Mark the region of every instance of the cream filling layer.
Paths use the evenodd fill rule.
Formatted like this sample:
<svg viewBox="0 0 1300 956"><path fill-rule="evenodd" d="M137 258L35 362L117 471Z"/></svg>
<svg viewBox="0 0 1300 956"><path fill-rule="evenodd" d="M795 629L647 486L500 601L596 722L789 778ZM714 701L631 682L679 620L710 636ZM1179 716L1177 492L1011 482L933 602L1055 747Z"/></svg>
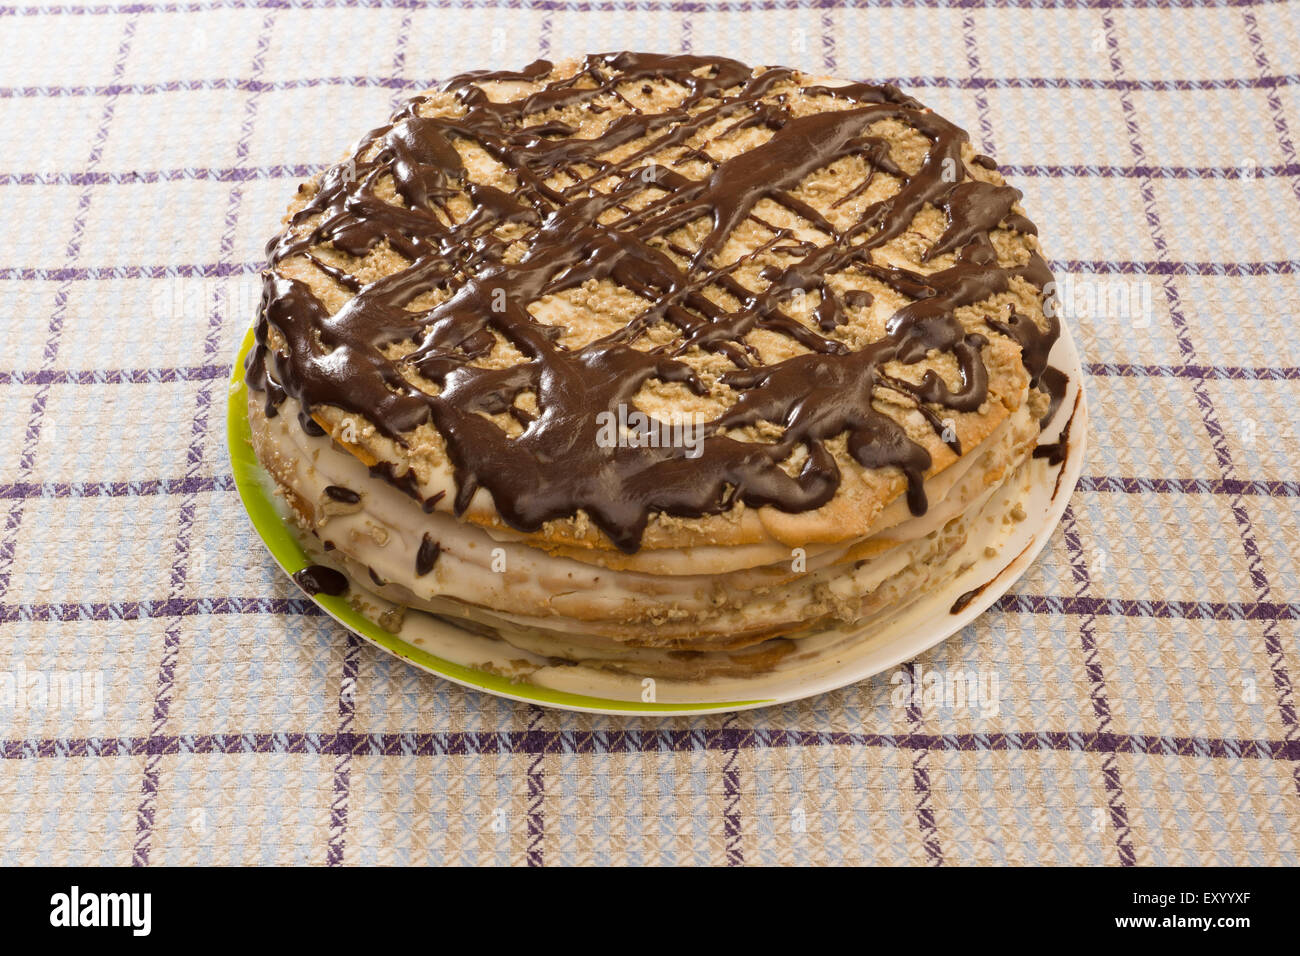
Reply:
<svg viewBox="0 0 1300 956"><path fill-rule="evenodd" d="M811 621L778 639L762 640L742 648L707 644L695 646L692 654L665 653L664 648L631 645L507 619L483 609L466 608L453 615L429 607L436 617L453 617L455 623L472 631L489 633L520 653L509 657L511 669L529 674L550 661L615 671L635 676L682 680L744 675L777 669L828 653L844 642L856 643L863 632L885 627L918 600L946 584L977 559L987 542L999 540L1005 533L998 530L1023 494L1027 481L1028 460L979 507L971 509L944 531L943 554L934 560L909 566L883 583L859 604L851 628L822 630L836 621ZM406 616L412 636L433 633L445 642L445 632L427 630L418 613ZM360 581L366 578L365 569L349 559L344 567ZM386 600L401 600L392 585L382 589L360 588L363 593L382 590ZM487 656L499 666L504 657L499 650ZM483 648L469 652L476 659L483 658Z"/></svg>
<svg viewBox="0 0 1300 956"><path fill-rule="evenodd" d="M324 437L309 436L296 425L296 404L288 399L276 418L267 420L256 398L250 409L261 455L278 479L313 508L312 531L401 592L404 602L450 616L473 617L473 609L524 628L564 628L566 632L607 640L643 640L651 630L657 643L697 640L732 633L740 640L759 626L792 625L837 606L849 620L854 603L909 566L936 558L935 535L957 516L981 505L1031 447L1037 430L1024 407L975 450L925 484L932 505L924 516L910 517L902 501L889 505L878 524L883 529L860 542L811 548L801 556L782 546L739 549L682 549L659 566L691 567L693 574L660 574L612 569L551 554L441 512L426 515L412 499L367 471L364 465ZM701 568L735 565L701 552L740 550L777 559L763 566L700 573ZM428 575L416 575L416 556L426 532L441 545L441 555ZM328 485L341 485L362 495L357 506L343 505L324 494Z"/></svg>

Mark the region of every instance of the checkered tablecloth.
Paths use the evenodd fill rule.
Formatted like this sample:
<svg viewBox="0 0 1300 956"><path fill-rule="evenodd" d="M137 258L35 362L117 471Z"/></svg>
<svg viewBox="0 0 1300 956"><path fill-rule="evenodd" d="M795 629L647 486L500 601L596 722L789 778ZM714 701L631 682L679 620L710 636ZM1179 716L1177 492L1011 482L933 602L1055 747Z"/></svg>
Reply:
<svg viewBox="0 0 1300 956"><path fill-rule="evenodd" d="M1300 330L1300 2L973 0L951 9L930 0L434 0L145 0L124 5L0 6L0 415L0 863L881 863L1300 864L1300 746L1294 682L1300 678ZM361 643L317 612L271 562L243 514L227 464L223 428L228 365L255 309L262 253L296 184L385 117L398 98L461 70L617 48L699 51L900 85L965 126L1022 192L1059 277L1075 282L1073 329L1084 356L1092 418L1085 476L1046 552L996 608L906 671L996 677L994 707L898 704L893 674L798 704L727 716L632 720L568 714L497 700L422 674Z"/></svg>

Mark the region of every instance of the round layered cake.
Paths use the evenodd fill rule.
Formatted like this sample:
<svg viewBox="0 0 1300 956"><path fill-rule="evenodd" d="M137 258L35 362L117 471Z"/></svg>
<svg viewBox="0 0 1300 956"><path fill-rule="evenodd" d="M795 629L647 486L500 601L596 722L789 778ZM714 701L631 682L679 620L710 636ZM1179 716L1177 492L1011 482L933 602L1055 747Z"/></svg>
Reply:
<svg viewBox="0 0 1300 956"><path fill-rule="evenodd" d="M958 574L993 524L1014 520L1004 489L1020 480L1064 384L1047 359L1060 328L1043 295L1051 277L1019 198L960 128L894 88L827 79L715 57L614 53L509 72L466 73L412 99L386 124L366 133L347 157L298 189L281 233L273 240L247 376L254 449L301 526L336 569L299 582L433 614L542 658L634 673L692 678L770 670L823 628L883 621Z"/></svg>

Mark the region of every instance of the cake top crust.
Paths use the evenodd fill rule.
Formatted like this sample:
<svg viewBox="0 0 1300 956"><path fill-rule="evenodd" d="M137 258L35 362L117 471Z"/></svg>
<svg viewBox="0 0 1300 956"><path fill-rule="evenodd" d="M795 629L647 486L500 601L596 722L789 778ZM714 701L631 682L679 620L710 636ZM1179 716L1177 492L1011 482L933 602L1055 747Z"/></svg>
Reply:
<svg viewBox="0 0 1300 956"><path fill-rule="evenodd" d="M959 128L893 87L819 80L782 67L753 68L727 58L622 52L555 64L541 59L518 72L468 72L415 99L299 192L282 233L272 240L248 378L272 415L287 394L298 401L305 430L331 432L382 475L425 503L520 532L630 552L674 538L672 531L722 527L712 519L753 509L808 516L813 537L858 534L900 493L914 515L926 511L924 480L972 449L1036 389L1059 393L1060 377L1046 363L1060 325L1042 309L1042 290L1052 279L1019 198Z"/></svg>

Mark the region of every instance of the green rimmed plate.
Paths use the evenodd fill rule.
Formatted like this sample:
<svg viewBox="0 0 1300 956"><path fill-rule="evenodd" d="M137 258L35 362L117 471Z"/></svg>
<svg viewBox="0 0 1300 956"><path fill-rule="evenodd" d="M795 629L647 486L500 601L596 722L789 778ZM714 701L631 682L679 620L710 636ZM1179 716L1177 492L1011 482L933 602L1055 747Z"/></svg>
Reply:
<svg viewBox="0 0 1300 956"><path fill-rule="evenodd" d="M862 629L833 629L800 641L798 660L759 675L694 682L654 681L649 701L645 684L636 678L578 667L540 667L526 681L503 675L489 662L494 653L517 659L520 653L498 640L467 632L433 616L410 611L398 634L357 610L347 598L319 594L310 597L325 613L369 643L421 669L466 687L515 700L570 710L617 715L684 715L757 708L813 696L856 683L902 664L952 635L979 616L1015 583L1045 545L1062 514L1082 470L1087 414L1079 357L1066 328L1052 353L1053 363L1070 375L1069 389L1056 418L1044 432L1044 441L1053 441L1071 419L1064 465L1033 461L1026 485L1005 491L1007 507L1019 502L1029 518L999 532L993 558L983 555L989 539L972 543L971 566L946 586L928 594L869 635ZM241 344L229 382L227 434L233 478L254 528L277 563L290 576L316 562L271 491L271 480L253 454L247 411L248 396L243 362L254 341L251 328Z"/></svg>

